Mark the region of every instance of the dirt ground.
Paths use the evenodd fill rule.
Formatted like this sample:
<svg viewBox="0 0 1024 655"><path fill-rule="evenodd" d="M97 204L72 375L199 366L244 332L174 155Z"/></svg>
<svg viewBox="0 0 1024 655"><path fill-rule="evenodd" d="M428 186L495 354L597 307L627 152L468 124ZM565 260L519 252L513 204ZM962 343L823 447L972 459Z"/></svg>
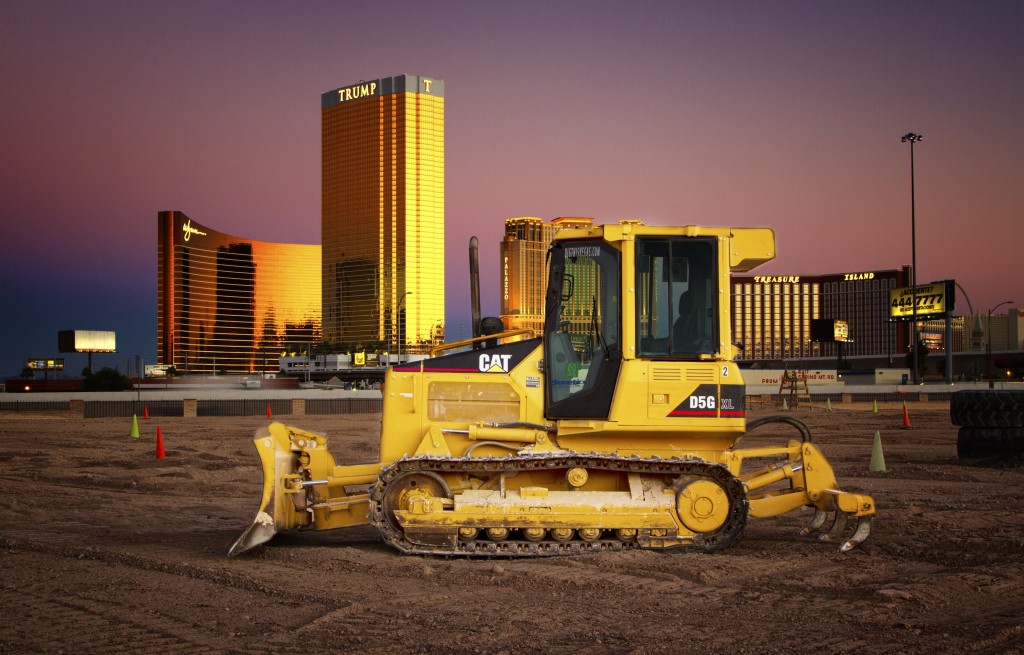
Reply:
<svg viewBox="0 0 1024 655"><path fill-rule="evenodd" d="M845 489L873 495L879 508L871 539L852 554L796 534L811 512L797 512L778 519L751 519L743 537L727 551L713 554L641 551L532 560L466 560L405 556L386 547L371 528L285 534L240 558L228 559L225 551L254 518L262 482L251 436L265 418L140 419L141 439L128 438L131 420L0 416L0 653L505 653L1003 653L1024 653L1024 467L987 468L959 461L945 403L910 404L911 430L902 430L902 405L836 407L834 411L798 409L790 413L807 422ZM328 434L338 461L351 463L375 459L379 416L284 417L286 422ZM875 431L880 433L887 472L868 472ZM157 426L165 442L167 459L154 458Z"/></svg>

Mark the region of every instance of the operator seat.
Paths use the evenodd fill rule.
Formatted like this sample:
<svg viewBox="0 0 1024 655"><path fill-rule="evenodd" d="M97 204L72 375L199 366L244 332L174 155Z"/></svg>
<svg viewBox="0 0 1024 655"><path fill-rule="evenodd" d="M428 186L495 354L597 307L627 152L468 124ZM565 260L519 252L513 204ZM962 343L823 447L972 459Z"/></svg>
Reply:
<svg viewBox="0 0 1024 655"><path fill-rule="evenodd" d="M705 353L710 352L711 342L706 334L703 307L693 291L687 291L680 295L679 304L679 315L673 325L672 340L672 353Z"/></svg>

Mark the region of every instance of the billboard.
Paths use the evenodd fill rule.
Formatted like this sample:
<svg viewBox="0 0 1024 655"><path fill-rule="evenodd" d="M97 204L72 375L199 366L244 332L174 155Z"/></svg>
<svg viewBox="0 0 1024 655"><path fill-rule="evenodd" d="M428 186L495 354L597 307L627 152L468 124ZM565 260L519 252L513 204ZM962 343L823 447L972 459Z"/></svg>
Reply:
<svg viewBox="0 0 1024 655"><path fill-rule="evenodd" d="M845 342L849 342L849 325L846 320L836 319L812 319L811 326L811 339L822 343Z"/></svg>
<svg viewBox="0 0 1024 655"><path fill-rule="evenodd" d="M955 291L955 282L951 280L944 280L925 285L892 289L889 293L890 320L912 320L914 315L915 297L917 317L926 319L944 316L954 311Z"/></svg>
<svg viewBox="0 0 1024 655"><path fill-rule="evenodd" d="M64 371L64 358L53 359L55 358L34 358L27 361L27 368L36 371Z"/></svg>
<svg viewBox="0 0 1024 655"><path fill-rule="evenodd" d="M106 352L116 352L116 336L114 331L68 330L58 331L58 351L62 353L89 352L101 353Z"/></svg>

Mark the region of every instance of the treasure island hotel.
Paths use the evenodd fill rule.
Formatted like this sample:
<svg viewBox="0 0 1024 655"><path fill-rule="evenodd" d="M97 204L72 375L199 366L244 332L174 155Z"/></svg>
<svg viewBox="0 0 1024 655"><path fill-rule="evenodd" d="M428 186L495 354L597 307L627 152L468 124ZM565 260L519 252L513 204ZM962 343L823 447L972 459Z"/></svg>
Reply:
<svg viewBox="0 0 1024 655"><path fill-rule="evenodd" d="M442 80L405 75L356 83L321 94L322 164L322 246L258 242L217 232L174 210L158 213L158 363L174 367L178 373L241 373L278 371L278 356L324 342L332 349L368 348L421 352L444 338L444 85Z"/></svg>

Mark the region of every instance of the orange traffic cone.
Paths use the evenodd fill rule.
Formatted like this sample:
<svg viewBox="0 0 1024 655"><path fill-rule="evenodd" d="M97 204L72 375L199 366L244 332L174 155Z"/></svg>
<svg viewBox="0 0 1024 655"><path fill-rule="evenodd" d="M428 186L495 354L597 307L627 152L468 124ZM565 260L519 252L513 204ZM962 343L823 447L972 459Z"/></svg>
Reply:
<svg viewBox="0 0 1024 655"><path fill-rule="evenodd" d="M144 419L148 419L149 417L148 409L148 405L146 406L144 406Z"/></svg>
<svg viewBox="0 0 1024 655"><path fill-rule="evenodd" d="M271 405L268 401L267 406L267 416L268 420L273 418L271 409Z"/></svg>
<svg viewBox="0 0 1024 655"><path fill-rule="evenodd" d="M902 429L911 429L911 427L907 405L904 400L903 408L904 408Z"/></svg>
<svg viewBox="0 0 1024 655"><path fill-rule="evenodd" d="M166 455L164 445L161 428L158 425L156 433L156 459L165 459Z"/></svg>

